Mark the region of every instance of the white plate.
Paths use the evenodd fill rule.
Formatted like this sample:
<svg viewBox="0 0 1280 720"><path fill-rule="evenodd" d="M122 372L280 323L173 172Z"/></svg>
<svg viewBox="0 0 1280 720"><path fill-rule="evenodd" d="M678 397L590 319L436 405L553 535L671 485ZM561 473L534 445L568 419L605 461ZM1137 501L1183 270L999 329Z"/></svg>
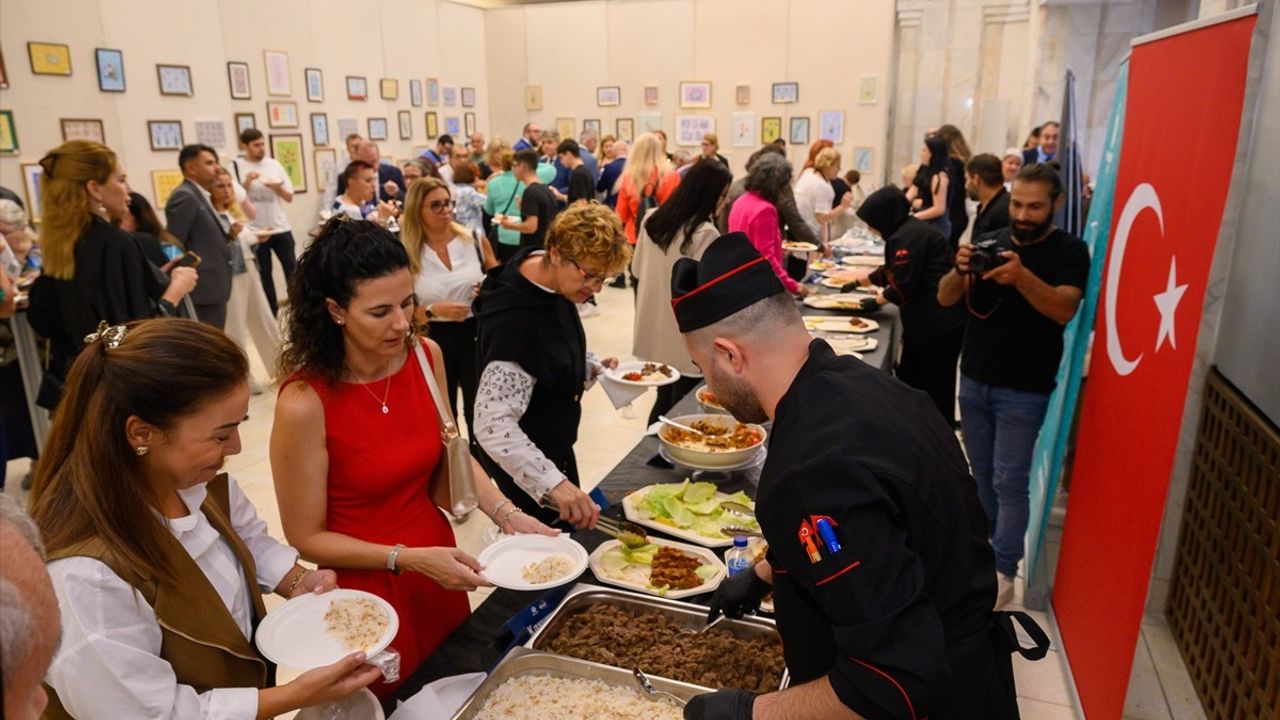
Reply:
<svg viewBox="0 0 1280 720"><path fill-rule="evenodd" d="M648 517L638 508L638 503L650 489L655 486L651 485L639 489L623 497L623 508L625 517L629 520L647 528L653 529L704 547L715 548L732 546L733 541L731 537L726 536L721 540L703 536L690 529L684 529L662 523ZM718 492L713 496L723 500L729 498L728 494Z"/></svg>
<svg viewBox="0 0 1280 720"><path fill-rule="evenodd" d="M624 375L630 372L641 372L646 364L646 361L620 362L617 368L606 370L606 375L611 379L617 382L638 387L657 387L671 384L679 380L681 376L677 369L669 365L668 366L672 374L670 377L663 377L659 374L657 378L637 381L624 379ZM662 363L651 363L660 365Z"/></svg>
<svg viewBox="0 0 1280 720"><path fill-rule="evenodd" d="M842 264L852 266L879 267L884 264L884 255L848 255L841 259Z"/></svg>
<svg viewBox="0 0 1280 720"><path fill-rule="evenodd" d="M829 259L823 259L811 262L809 268L811 271L828 272L837 269L839 264L834 261ZM846 269L845 272L849 272Z"/></svg>
<svg viewBox="0 0 1280 720"><path fill-rule="evenodd" d="M660 445L658 449L658 455L665 461L674 466L678 466L700 471L727 473L747 469L762 464L767 454L767 446L762 445L758 452L740 464L730 466L720 467L690 463L673 457L665 445Z"/></svg>
<svg viewBox="0 0 1280 720"><path fill-rule="evenodd" d="M533 534L523 534L503 538L486 547L476 558L485 568L480 574L488 581L499 587L516 590L534 590L547 589L570 583L585 571L588 565L588 555L582 545L565 535L555 537ZM525 581L522 575L522 568L556 554L568 556L573 566L568 575L549 582L536 584Z"/></svg>
<svg viewBox="0 0 1280 720"><path fill-rule="evenodd" d="M852 318L844 316L804 316L803 320L807 329L811 331L849 333L870 333L879 329L879 323L874 319L858 317ZM863 326L857 327L852 325L851 320L860 320Z"/></svg>
<svg viewBox="0 0 1280 720"><path fill-rule="evenodd" d="M839 310L860 310L862 300L874 296L869 294L855 291L855 292L828 294L809 294L803 300L803 304L816 309Z"/></svg>
<svg viewBox="0 0 1280 720"><path fill-rule="evenodd" d="M819 246L812 243L804 242L783 242L782 246L785 251L792 252L814 252L820 250Z"/></svg>
<svg viewBox="0 0 1280 720"><path fill-rule="evenodd" d="M840 290L846 285L856 282L856 277L845 276L847 277L824 277L820 284L825 287Z"/></svg>
<svg viewBox="0 0 1280 720"><path fill-rule="evenodd" d="M280 228L269 227L265 228L254 228L253 231L255 235L262 236L271 236L283 232Z"/></svg>
<svg viewBox="0 0 1280 720"><path fill-rule="evenodd" d="M846 335L839 337L827 337L823 338L838 355L854 355L862 359L860 353L873 351L879 346L876 338L859 335Z"/></svg>
<svg viewBox="0 0 1280 720"><path fill-rule="evenodd" d="M372 656L388 647L398 632L399 618L394 608L382 598L364 591L340 588L318 595L309 593L290 600L266 615L256 632L255 642L265 657L277 664L305 670L332 664L351 653L338 639L327 632L324 616L329 609L331 601L349 599L368 599L374 601L390 618L388 626L379 640L365 651L368 656Z"/></svg>
<svg viewBox="0 0 1280 720"><path fill-rule="evenodd" d="M599 546L590 555L590 568L600 582L612 585L670 599L678 599L690 596L714 591L727 575L727 568L714 553L705 548L677 542L650 537L649 542L656 545L674 548L690 555L694 555L701 559L704 565L712 565L716 567L716 573L700 585L690 588L660 592L646 583L635 582L607 575L602 568L602 558L605 553L621 544L618 540L609 540Z"/></svg>
<svg viewBox="0 0 1280 720"><path fill-rule="evenodd" d="M767 600L762 600L760 604L760 610L770 614L774 614L775 610L774 602L771 598Z"/></svg>

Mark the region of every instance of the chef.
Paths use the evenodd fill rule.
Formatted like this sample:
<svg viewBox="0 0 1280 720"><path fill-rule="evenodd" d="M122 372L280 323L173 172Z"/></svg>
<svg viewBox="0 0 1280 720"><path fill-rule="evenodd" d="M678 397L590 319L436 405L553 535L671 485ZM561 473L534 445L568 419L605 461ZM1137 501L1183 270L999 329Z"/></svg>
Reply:
<svg viewBox="0 0 1280 720"><path fill-rule="evenodd" d="M744 234L734 232L711 243L700 262L681 258L672 272L672 305L685 343L718 400L742 422L774 422L757 496L758 518L769 548L765 561L721 584L713 599L710 620L722 612L737 618L772 590L792 688L762 695L728 688L692 699L684 713L687 720L771 720L775 718L909 718L998 720L1018 717L1010 653L1017 647L1010 616L993 613L996 589L987 523L956 437L926 395L851 357L836 356L826 341L810 338L795 303ZM1022 653L1036 660L1047 650L1047 638L1024 614L1019 620L1039 645Z"/></svg>

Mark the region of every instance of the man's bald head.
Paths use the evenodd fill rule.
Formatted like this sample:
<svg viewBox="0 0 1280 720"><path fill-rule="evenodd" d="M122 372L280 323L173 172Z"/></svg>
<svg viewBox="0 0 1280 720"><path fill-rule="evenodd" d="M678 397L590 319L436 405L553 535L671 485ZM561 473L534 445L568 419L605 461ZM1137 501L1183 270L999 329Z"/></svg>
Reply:
<svg viewBox="0 0 1280 720"><path fill-rule="evenodd" d="M60 632L58 605L42 556L43 549L36 526L7 495L0 494L0 656L4 693L3 716L11 720L36 720L44 710L48 700L41 684L59 644Z"/></svg>
<svg viewBox="0 0 1280 720"><path fill-rule="evenodd" d="M362 140L357 146L354 158L369 164L376 168L380 161L380 153L377 144L370 140Z"/></svg>

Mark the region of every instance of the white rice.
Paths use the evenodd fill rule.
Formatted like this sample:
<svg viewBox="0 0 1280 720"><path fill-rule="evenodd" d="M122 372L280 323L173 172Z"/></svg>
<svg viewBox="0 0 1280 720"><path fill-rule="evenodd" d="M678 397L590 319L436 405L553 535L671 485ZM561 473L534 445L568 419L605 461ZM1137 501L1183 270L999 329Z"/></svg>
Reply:
<svg viewBox="0 0 1280 720"><path fill-rule="evenodd" d="M521 571L522 576L525 581L532 584L540 584L554 581L569 575L573 568L572 560L568 556L561 554L555 554L525 566Z"/></svg>
<svg viewBox="0 0 1280 720"><path fill-rule="evenodd" d="M609 685L598 680L537 676L522 676L507 680L490 695L474 720L682 720L683 714L681 709L668 701L649 699L636 690Z"/></svg>

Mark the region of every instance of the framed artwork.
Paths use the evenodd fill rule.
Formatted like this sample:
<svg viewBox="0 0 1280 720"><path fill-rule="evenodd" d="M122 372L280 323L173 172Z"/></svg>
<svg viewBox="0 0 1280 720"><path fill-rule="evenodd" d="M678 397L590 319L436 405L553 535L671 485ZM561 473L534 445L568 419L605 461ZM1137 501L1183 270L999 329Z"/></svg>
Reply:
<svg viewBox="0 0 1280 720"><path fill-rule="evenodd" d="M337 155L336 150L329 148L318 148L313 151L313 155L316 184L318 188L328 188L336 173L337 161Z"/></svg>
<svg viewBox="0 0 1280 720"><path fill-rule="evenodd" d="M42 218L42 208L41 185L43 178L43 168L37 163L22 163L21 168L23 177L26 208L30 221L34 223L40 222Z"/></svg>
<svg viewBox="0 0 1280 720"><path fill-rule="evenodd" d="M310 120L313 146L327 146L330 144L328 120L326 113L310 113Z"/></svg>
<svg viewBox="0 0 1280 720"><path fill-rule="evenodd" d="M184 145L182 125L180 120L154 120L147 122L150 140L150 147L152 151L173 150L180 150Z"/></svg>
<svg viewBox="0 0 1280 720"><path fill-rule="evenodd" d="M340 118L336 121L337 133L336 137L339 141L339 144L345 153L345 139L351 135L360 133L360 127L357 118Z"/></svg>
<svg viewBox="0 0 1280 720"><path fill-rule="evenodd" d="M620 105L620 87L617 86L597 87L597 106L602 107L611 107Z"/></svg>
<svg viewBox="0 0 1280 720"><path fill-rule="evenodd" d="M422 80L418 79L409 79L409 86L410 102L412 107L421 107L423 104L423 87Z"/></svg>
<svg viewBox="0 0 1280 720"><path fill-rule="evenodd" d="M247 129L252 128L256 128L256 118L255 114L251 112L245 113L234 113L234 119L237 130L237 135Z"/></svg>
<svg viewBox="0 0 1280 720"><path fill-rule="evenodd" d="M542 90L541 86L532 85L525 88L525 106L526 110L536 111L542 109Z"/></svg>
<svg viewBox="0 0 1280 720"><path fill-rule="evenodd" d="M304 68L304 79L307 101L312 102L324 102L323 74L321 70L317 68Z"/></svg>
<svg viewBox="0 0 1280 720"><path fill-rule="evenodd" d="M156 64L160 95L169 96L193 96L193 91L190 67L183 65L172 65Z"/></svg>
<svg viewBox="0 0 1280 720"><path fill-rule="evenodd" d="M634 139L634 120L630 118L618 118L615 123L616 136L620 139L631 143Z"/></svg>
<svg viewBox="0 0 1280 720"><path fill-rule="evenodd" d="M730 146L735 147L753 147L757 145L757 136L756 115L752 112L736 112L731 114L731 133Z"/></svg>
<svg viewBox="0 0 1280 720"><path fill-rule="evenodd" d="M458 88L455 86L444 86L441 88L442 104L446 107L456 107L458 104Z"/></svg>
<svg viewBox="0 0 1280 720"><path fill-rule="evenodd" d="M367 119L368 139L375 141L384 141L388 139L388 123L386 118L374 118L372 117Z"/></svg>
<svg viewBox="0 0 1280 720"><path fill-rule="evenodd" d="M174 190L183 182L184 178L180 169L174 168L173 169L153 170L151 174L153 190L153 199L157 207L163 208Z"/></svg>
<svg viewBox="0 0 1280 720"><path fill-rule="evenodd" d="M690 81L679 83L680 101L680 108L711 108L711 82Z"/></svg>
<svg viewBox="0 0 1280 720"><path fill-rule="evenodd" d="M8 154L17 153L20 149L12 112L11 110L0 110L0 153L4 153Z"/></svg>
<svg viewBox="0 0 1280 720"><path fill-rule="evenodd" d="M409 140L412 136L412 131L411 112L407 110L402 110L397 113L399 130L399 138L402 140Z"/></svg>
<svg viewBox="0 0 1280 720"><path fill-rule="evenodd" d="M429 140L439 136L437 112L430 111L425 113L425 120L426 134Z"/></svg>
<svg viewBox="0 0 1280 720"><path fill-rule="evenodd" d="M398 80L384 78L380 80L380 95L383 100L398 100Z"/></svg>
<svg viewBox="0 0 1280 720"><path fill-rule="evenodd" d="M644 95L644 105L651 106L657 105L659 101L658 88L657 86L645 86L643 91Z"/></svg>
<svg viewBox="0 0 1280 720"><path fill-rule="evenodd" d="M268 128L295 128L299 126L299 117L296 103L292 101L267 101Z"/></svg>
<svg viewBox="0 0 1280 720"><path fill-rule="evenodd" d="M38 42L28 42L27 45L32 74L71 76L72 70L69 46L65 44Z"/></svg>
<svg viewBox="0 0 1280 720"><path fill-rule="evenodd" d="M272 157L278 161L284 168L293 187L295 193L305 193L307 188L303 150L303 139L301 134L271 134L270 139Z"/></svg>
<svg viewBox="0 0 1280 720"><path fill-rule="evenodd" d="M658 112L649 112L640 114L639 119L639 129L641 133L647 133L662 129L662 113Z"/></svg>
<svg viewBox="0 0 1280 720"><path fill-rule="evenodd" d="M571 117L556 117L555 126L562 140L567 139L572 139L575 135L575 120Z"/></svg>
<svg viewBox="0 0 1280 720"><path fill-rule="evenodd" d="M750 101L751 89L749 85L738 85L735 89L735 101L737 105L749 105Z"/></svg>
<svg viewBox="0 0 1280 720"><path fill-rule="evenodd" d="M220 120L208 120L204 121L194 121L196 142L215 148L222 148L227 146L227 141L224 122Z"/></svg>
<svg viewBox="0 0 1280 720"><path fill-rule="evenodd" d="M461 103L462 107L474 107L476 100L475 88L471 87L461 87Z"/></svg>
<svg viewBox="0 0 1280 720"><path fill-rule="evenodd" d="M438 106L440 102L440 87L437 78L427 78L426 83L427 105L432 106Z"/></svg>
<svg viewBox="0 0 1280 720"><path fill-rule="evenodd" d="M782 117L763 117L761 125L761 135L760 140L762 144L769 144L774 142L782 137L781 129L782 125Z"/></svg>
<svg viewBox="0 0 1280 720"><path fill-rule="evenodd" d="M859 78L858 93L858 103L872 105L876 104L878 97L878 76L862 76Z"/></svg>
<svg viewBox="0 0 1280 720"><path fill-rule="evenodd" d="M873 148L869 147L855 147L853 151L853 166L861 175L870 175L873 171Z"/></svg>
<svg viewBox="0 0 1280 720"><path fill-rule="evenodd" d="M840 110L826 110L819 113L819 138L838 144L843 142L844 124L844 112Z"/></svg>
<svg viewBox="0 0 1280 720"><path fill-rule="evenodd" d="M464 132L468 138L476 133L476 117L474 112L466 112L464 115Z"/></svg>
<svg viewBox="0 0 1280 720"><path fill-rule="evenodd" d="M0 51L0 89L5 89L9 87L7 76L7 70L4 62L2 49Z"/></svg>
<svg viewBox="0 0 1280 720"><path fill-rule="evenodd" d="M789 144L805 146L809 143L809 117L791 117L790 121Z"/></svg>
<svg viewBox="0 0 1280 720"><path fill-rule="evenodd" d="M349 100L353 100L366 101L368 96L367 81L365 77L357 76L346 76L346 82L347 96Z"/></svg>
<svg viewBox="0 0 1280 720"><path fill-rule="evenodd" d="M783 82L781 83L773 83L771 87L771 102L774 104L792 104L798 102L798 82Z"/></svg>
<svg viewBox="0 0 1280 720"><path fill-rule="evenodd" d="M124 92L126 87L122 51L117 49L96 48L95 55L98 85L101 92Z"/></svg>
<svg viewBox="0 0 1280 720"><path fill-rule="evenodd" d="M227 62L227 71L231 99L246 100L251 99L251 86L249 66L244 62Z"/></svg>
<svg viewBox="0 0 1280 720"><path fill-rule="evenodd" d="M445 119L445 132L450 135L457 137L461 134L461 124L458 117L454 116L447 116Z"/></svg>
<svg viewBox="0 0 1280 720"><path fill-rule="evenodd" d="M264 50L264 61L266 70L267 86L267 94L273 96L289 96L291 92L287 52L272 50Z"/></svg>
<svg viewBox="0 0 1280 720"><path fill-rule="evenodd" d="M583 122L583 133L594 132L598 138L602 135L602 124L600 119L585 119Z"/></svg>
<svg viewBox="0 0 1280 720"><path fill-rule="evenodd" d="M715 117L707 115L678 115L676 119L676 145L684 147L692 147L699 146L704 135L715 132Z"/></svg>
<svg viewBox="0 0 1280 720"><path fill-rule="evenodd" d="M60 119L61 132L63 142L74 140L88 140L105 144L105 137L102 119Z"/></svg>

